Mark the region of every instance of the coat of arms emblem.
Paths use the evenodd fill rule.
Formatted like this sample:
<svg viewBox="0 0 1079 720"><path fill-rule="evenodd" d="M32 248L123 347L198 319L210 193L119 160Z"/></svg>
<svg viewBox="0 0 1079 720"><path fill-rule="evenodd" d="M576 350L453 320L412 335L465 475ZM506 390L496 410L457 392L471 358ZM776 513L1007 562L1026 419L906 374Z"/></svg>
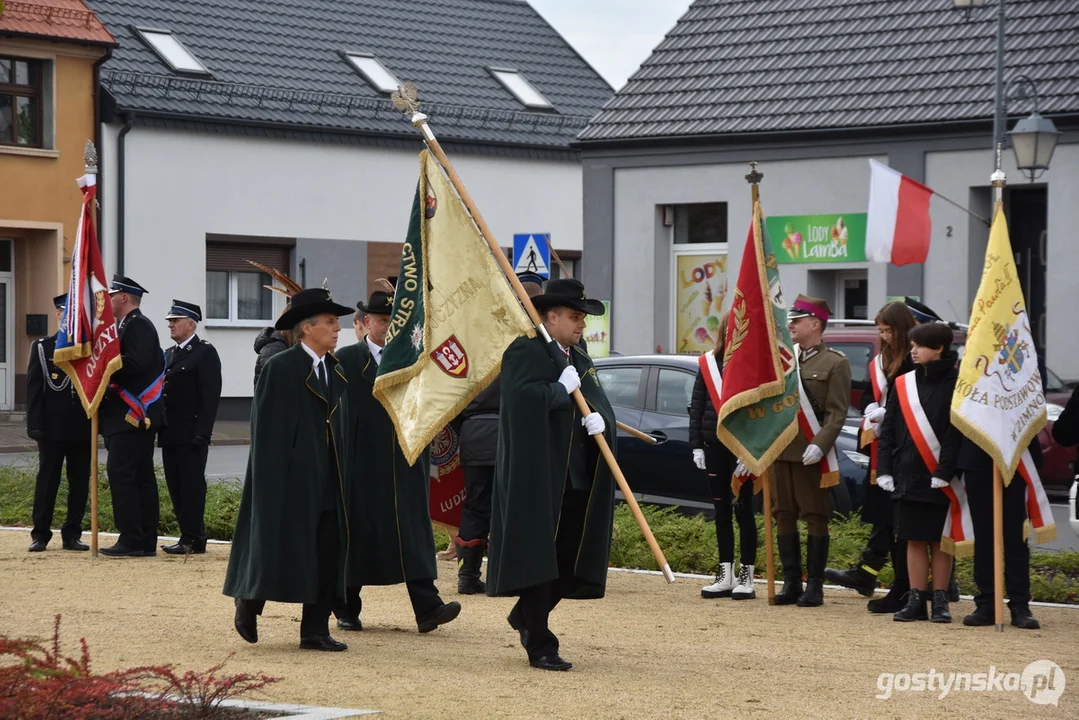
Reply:
<svg viewBox="0 0 1079 720"><path fill-rule="evenodd" d="M432 351L430 355L442 370L452 377L459 378L467 378L468 370L468 357L460 342L455 335L452 335Z"/></svg>

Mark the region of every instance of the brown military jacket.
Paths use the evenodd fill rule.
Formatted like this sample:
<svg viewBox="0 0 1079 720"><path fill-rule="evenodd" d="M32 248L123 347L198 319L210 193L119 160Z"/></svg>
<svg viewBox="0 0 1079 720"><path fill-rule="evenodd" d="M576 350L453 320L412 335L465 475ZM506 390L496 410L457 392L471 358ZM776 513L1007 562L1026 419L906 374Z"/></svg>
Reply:
<svg viewBox="0 0 1079 720"><path fill-rule="evenodd" d="M816 353L800 364L801 380L807 392L815 398L818 407L823 408L824 415L820 422L821 429L814 439L814 443L826 454L833 446L845 422L850 401L851 383L851 372L848 359L841 351L831 349L822 343L815 348ZM803 454L808 444L800 432L778 458L782 461L801 463Z"/></svg>

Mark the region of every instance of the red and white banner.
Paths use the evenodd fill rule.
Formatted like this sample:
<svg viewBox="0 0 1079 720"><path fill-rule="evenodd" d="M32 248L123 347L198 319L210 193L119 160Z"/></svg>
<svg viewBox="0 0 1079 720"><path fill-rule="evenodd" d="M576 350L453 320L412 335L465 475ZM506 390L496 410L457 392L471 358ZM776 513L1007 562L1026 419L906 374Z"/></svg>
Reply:
<svg viewBox="0 0 1079 720"><path fill-rule="evenodd" d="M1025 481L1027 486L1025 492L1029 529L1033 530L1036 544L1051 542L1057 538L1056 528L1051 506L1041 481L1039 474L1028 449L1023 452L1018 467L1018 472Z"/></svg>
<svg viewBox="0 0 1079 720"><path fill-rule="evenodd" d="M911 371L896 379L896 395L908 429L923 461L931 473L935 473L939 461L941 446L921 403L917 388L916 371ZM949 485L940 490L951 500L941 540L941 549L956 557L973 554L974 536L965 483L960 475L953 478L940 478L949 481Z"/></svg>
<svg viewBox="0 0 1079 720"><path fill-rule="evenodd" d="M96 175L88 174L77 180L83 194L82 207L72 257L67 303L57 336L54 361L71 379L89 418L95 413L108 386L111 375L122 366L118 332L108 292L93 218L96 192Z"/></svg>
<svg viewBox="0 0 1079 720"><path fill-rule="evenodd" d="M925 262L928 254L931 229L929 210L932 190L924 185L874 160L869 160L871 172L866 237L866 255L870 261L887 262L897 265Z"/></svg>
<svg viewBox="0 0 1079 720"><path fill-rule="evenodd" d="M722 377L716 361L714 351L708 351L699 356L698 361L700 366L700 370L715 411L718 417L721 404Z"/></svg>
<svg viewBox="0 0 1079 720"><path fill-rule="evenodd" d="M874 400L883 409L886 405L887 376L884 371L882 354L878 354L869 362L868 375ZM870 452L870 471L869 475L870 483L876 485L876 472L879 448L879 442L877 438L877 428L880 423L873 423L867 418L863 418L860 437L860 443L864 446L868 445Z"/></svg>
<svg viewBox="0 0 1079 720"><path fill-rule="evenodd" d="M810 444L822 428L817 418L802 384L799 365L796 371L798 383L800 405L797 417L799 430ZM839 468L837 456L833 445L818 464L821 474L820 488L828 488L839 484ZM794 345L794 357L798 358L800 354L800 346Z"/></svg>
<svg viewBox="0 0 1079 720"><path fill-rule="evenodd" d="M460 465L458 436L451 426L447 426L435 436L430 446L430 483L429 506L430 516L433 521L453 531L460 527L462 505L466 496L463 467Z"/></svg>

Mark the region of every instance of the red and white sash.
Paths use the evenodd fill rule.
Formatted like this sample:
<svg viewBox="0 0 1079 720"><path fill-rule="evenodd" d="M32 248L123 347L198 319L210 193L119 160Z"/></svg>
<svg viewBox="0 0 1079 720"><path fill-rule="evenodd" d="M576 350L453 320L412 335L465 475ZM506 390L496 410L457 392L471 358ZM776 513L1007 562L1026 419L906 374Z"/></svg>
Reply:
<svg viewBox="0 0 1079 720"><path fill-rule="evenodd" d="M718 417L721 401L722 380L721 373L715 359L715 355L713 351L708 351L699 356L698 360L703 378L711 400Z"/></svg>
<svg viewBox="0 0 1079 720"><path fill-rule="evenodd" d="M895 382L896 395L909 432L924 463L931 473L935 473L940 458L941 446L922 405L918 394L915 370L898 377ZM970 513L965 483L961 475L948 479L950 484L940 490L951 500L941 540L941 549L954 556L967 556L973 553L974 542L973 525Z"/></svg>
<svg viewBox="0 0 1079 720"><path fill-rule="evenodd" d="M1040 478L1039 474L1028 449L1022 454L1017 471L1026 482L1025 499L1029 519L1025 525L1024 534L1024 540L1029 534L1029 530L1033 530L1036 545L1053 541L1057 535L1051 507ZM1035 438L1033 442L1039 441Z"/></svg>
<svg viewBox="0 0 1079 720"><path fill-rule="evenodd" d="M886 406L886 391L888 387L887 377L884 371L882 354L878 354L869 362L868 375L874 400L882 408ZM860 444L864 446L868 445L870 456L870 469L869 476L870 484L876 484L876 469L878 465L879 442L877 438L876 425L867 418L863 418L860 437Z"/></svg>
<svg viewBox="0 0 1079 720"><path fill-rule="evenodd" d="M822 428L817 418L802 383L800 372L800 364L797 360L800 356L800 349L797 343L794 347L794 355L796 359L796 371L798 378L800 405L797 418L800 431L807 441L810 444ZM839 483L839 469L837 456L833 445L818 464L821 474L820 488L829 488Z"/></svg>

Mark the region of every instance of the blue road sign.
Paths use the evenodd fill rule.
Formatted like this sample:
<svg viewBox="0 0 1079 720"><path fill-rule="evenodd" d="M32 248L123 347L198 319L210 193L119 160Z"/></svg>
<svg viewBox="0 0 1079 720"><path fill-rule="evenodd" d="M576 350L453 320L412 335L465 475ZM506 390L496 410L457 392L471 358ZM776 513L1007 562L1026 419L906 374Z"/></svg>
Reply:
<svg viewBox="0 0 1079 720"><path fill-rule="evenodd" d="M518 273L525 272L534 272L549 280L550 275L550 249L548 241L551 235L537 233L533 234L514 234L513 251L514 271Z"/></svg>

